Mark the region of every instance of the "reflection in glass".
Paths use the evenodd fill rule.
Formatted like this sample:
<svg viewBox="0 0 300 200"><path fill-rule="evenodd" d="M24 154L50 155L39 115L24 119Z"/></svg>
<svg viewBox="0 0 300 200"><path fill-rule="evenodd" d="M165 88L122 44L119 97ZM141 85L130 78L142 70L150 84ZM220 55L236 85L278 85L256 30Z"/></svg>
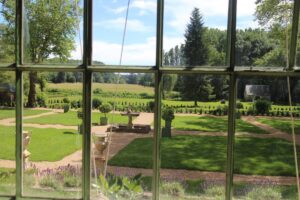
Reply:
<svg viewBox="0 0 300 200"><path fill-rule="evenodd" d="M1 1L0 4L0 62L3 63L10 63L14 62L15 56L15 45L14 47L15 41L15 1L13 0L9 0L7 1Z"/></svg>
<svg viewBox="0 0 300 200"><path fill-rule="evenodd" d="M248 66L271 67L287 67L290 45L290 40L292 21L293 1L289 1L285 0L281 1L246 1L238 0L237 13L236 61L236 66Z"/></svg>
<svg viewBox="0 0 300 200"><path fill-rule="evenodd" d="M23 22L24 24L24 59L25 63L42 64L80 64L82 59L81 34L82 6L82 2L79 0L71 1L63 0L57 1L38 0L40 1L30 0L25 0L25 10Z"/></svg>
<svg viewBox="0 0 300 200"><path fill-rule="evenodd" d="M0 150L1 148L0 155L0 195L15 195L15 167L16 169L15 162L15 77L13 72L1 72L0 75L0 139Z"/></svg>
<svg viewBox="0 0 300 200"><path fill-rule="evenodd" d="M91 154L92 158L91 163L91 187L92 199L98 199L104 196L110 199L151 199L152 161L153 127L153 121L154 91L153 84L154 78L153 74L128 74L106 73L93 73L92 124L92 145Z"/></svg>
<svg viewBox="0 0 300 200"><path fill-rule="evenodd" d="M77 72L40 72L32 75L33 72L24 73L24 104L25 108L23 118L23 195L28 196L54 198L81 198L82 174L82 90L82 74ZM34 82L34 87L31 83L29 82Z"/></svg>

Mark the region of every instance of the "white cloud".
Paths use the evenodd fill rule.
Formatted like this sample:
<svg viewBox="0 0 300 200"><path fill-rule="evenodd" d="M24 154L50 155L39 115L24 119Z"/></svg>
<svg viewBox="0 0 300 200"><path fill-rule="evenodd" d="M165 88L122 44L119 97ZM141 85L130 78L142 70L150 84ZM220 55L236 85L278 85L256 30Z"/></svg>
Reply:
<svg viewBox="0 0 300 200"><path fill-rule="evenodd" d="M204 17L204 18L208 18L213 19L213 17L224 18L224 24L211 25L216 28L221 27L226 27L228 11L228 0L165 0L165 14L169 21L164 22L173 28L180 33L184 33L185 28L189 21L190 15L192 11L195 7L199 8ZM241 17L250 17L254 14L255 10L255 0L238 0L237 10L238 9L237 15L238 19Z"/></svg>
<svg viewBox="0 0 300 200"><path fill-rule="evenodd" d="M156 9L157 9L156 5L157 5L155 0L134 0L130 5L130 10L133 9L137 9L139 15L145 15L149 13L156 13ZM126 6L122 6L115 8L109 8L109 10L115 14L120 14L126 12L127 8L127 4Z"/></svg>
<svg viewBox="0 0 300 200"><path fill-rule="evenodd" d="M123 60L122 65L154 65L155 61L155 52L156 42L155 38L152 37L147 39L145 43L127 44L124 47L123 56ZM121 47L121 44L115 43L111 43L99 40L93 41L93 60L101 61L109 65L118 65L119 63ZM73 57L79 54L74 52Z"/></svg>
<svg viewBox="0 0 300 200"><path fill-rule="evenodd" d="M103 27L107 29L114 29L123 30L125 23L125 18L120 17L120 18L109 20L107 20L99 22L95 22L94 25L95 26L99 26ZM127 30L129 31L142 32L146 32L152 29L151 28L151 27L146 26L142 21L135 19L128 19L127 24Z"/></svg>

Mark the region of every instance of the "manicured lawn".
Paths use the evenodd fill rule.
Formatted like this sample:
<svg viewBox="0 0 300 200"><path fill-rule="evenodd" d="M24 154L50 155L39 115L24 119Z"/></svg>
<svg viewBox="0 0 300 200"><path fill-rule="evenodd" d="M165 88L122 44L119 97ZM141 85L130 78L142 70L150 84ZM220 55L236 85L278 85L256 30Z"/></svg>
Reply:
<svg viewBox="0 0 300 200"><path fill-rule="evenodd" d="M14 118L15 116L15 109L0 109L0 119L10 118ZM23 116L27 116L36 115L48 112L49 112L51 111L43 110L36 110L28 109L24 109L23 114Z"/></svg>
<svg viewBox="0 0 300 200"><path fill-rule="evenodd" d="M69 111L71 112L63 113L59 113L51 115L40 117L39 118L27 119L24 120L24 123L47 124L52 124L71 125L78 125L83 121L77 118L77 112L73 111ZM110 113L107 115L109 119L109 123L127 123L129 118L125 116L121 116L119 113L115 114L110 114ZM95 123L100 123L100 117L104 116L105 115L99 112L92 112L92 122Z"/></svg>
<svg viewBox="0 0 300 200"><path fill-rule="evenodd" d="M226 167L226 150L227 138L225 137L197 136L175 136L171 138L162 138L161 143L161 168L178 169L201 170L206 171L219 171L224 172ZM237 137L235 141L235 173L241 174L270 175L294 175L295 173L294 167L293 148L292 144L284 140L272 138L265 139L255 138ZM152 138L140 138L133 141L109 161L109 165L143 168L152 168Z"/></svg>
<svg viewBox="0 0 300 200"><path fill-rule="evenodd" d="M228 124L227 117L209 117L205 116L205 117L201 116L197 117L198 116L176 116L173 122L172 121L172 126L176 129L181 130L194 131L215 132L226 132L227 130ZM245 132L263 134L267 134L269 133L265 131L240 119L237 119L236 122L237 123L236 130L238 132Z"/></svg>
<svg viewBox="0 0 300 200"><path fill-rule="evenodd" d="M292 133L291 124L291 120L289 119L279 119L273 118L275 119L265 118L256 118L259 122L272 126L272 127L280 130L290 134ZM300 120L295 120L295 132L296 134L300 134Z"/></svg>
<svg viewBox="0 0 300 200"><path fill-rule="evenodd" d="M77 150L81 149L82 140L82 136L76 133L76 131L70 130L53 129L49 129L27 128L26 126L25 130L29 130L32 134L28 149L31 153L30 160L33 161L57 161L74 152ZM0 154L0 159L15 160L15 127L8 127L0 126L0 138L1 136L0 145L1 149Z"/></svg>

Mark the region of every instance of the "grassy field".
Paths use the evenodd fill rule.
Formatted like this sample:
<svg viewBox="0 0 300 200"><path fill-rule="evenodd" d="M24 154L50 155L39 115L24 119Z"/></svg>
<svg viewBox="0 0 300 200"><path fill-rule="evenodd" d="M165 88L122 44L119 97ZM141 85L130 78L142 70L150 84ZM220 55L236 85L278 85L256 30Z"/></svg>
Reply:
<svg viewBox="0 0 300 200"><path fill-rule="evenodd" d="M260 122L266 124L284 132L291 134L292 132L291 124L291 120L289 119L280 119L272 118L274 119L266 118L255 118ZM296 134L300 134L300 120L295 120L295 132Z"/></svg>
<svg viewBox="0 0 300 200"><path fill-rule="evenodd" d="M127 84L117 84L99 83L93 83L92 86L92 90L99 89L100 89L105 92L120 92L139 93L143 93L154 94L154 88L152 87L148 87L139 85ZM63 83L59 84L49 83L47 85L47 89L55 89L67 91L75 91L82 92L82 83Z"/></svg>
<svg viewBox="0 0 300 200"><path fill-rule="evenodd" d="M197 117L198 116L176 116L172 123L172 126L176 129L181 130L194 131L215 132L226 132L227 130L228 124L227 117L209 117L205 116L205 117L201 116ZM269 133L265 131L240 119L236 119L236 131L239 132L245 132L261 134L267 134Z"/></svg>
<svg viewBox="0 0 300 200"><path fill-rule="evenodd" d="M74 152L77 150L81 149L82 140L82 136L76 133L76 131L70 130L49 129L27 128L27 127L23 129L30 131L32 133L31 138L28 149L31 153L30 160L33 161L57 161ZM0 126L0 137L1 135L0 145L1 149L0 154L0 159L15 160L15 127L8 127Z"/></svg>
<svg viewBox="0 0 300 200"><path fill-rule="evenodd" d="M10 118L14 118L15 116L15 109L0 109L0 119ZM36 110L28 109L24 109L23 114L23 116L28 116L40 114L45 113L50 111L44 110Z"/></svg>
<svg viewBox="0 0 300 200"><path fill-rule="evenodd" d="M175 136L171 138L162 138L161 145L161 168L176 169L200 170L207 171L219 171L224 172L226 165L226 151L227 137L195 136ZM293 148L292 144L284 140L272 138L266 139L255 138L237 137L235 141L235 173L241 174L260 175L295 175L293 152ZM152 168L152 138L141 138L133 141L109 161L109 165L143 168Z"/></svg>
<svg viewBox="0 0 300 200"><path fill-rule="evenodd" d="M52 124L71 125L75 126L81 124L82 120L77 117L77 112L73 111L70 111L66 113L59 113L51 115L41 117L37 118L27 119L24 120L24 123L46 124ZM110 114L107 114L109 121L109 123L127 123L129 118L125 116L121 116L120 114L114 114L108 113ZM99 123L100 121L100 116L101 118L105 115L99 112L92 112L92 123Z"/></svg>

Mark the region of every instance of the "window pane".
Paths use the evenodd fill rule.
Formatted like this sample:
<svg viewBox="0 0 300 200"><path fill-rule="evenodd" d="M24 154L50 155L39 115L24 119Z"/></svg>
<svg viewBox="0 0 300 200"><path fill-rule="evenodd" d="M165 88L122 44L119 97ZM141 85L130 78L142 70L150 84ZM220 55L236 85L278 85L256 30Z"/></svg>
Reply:
<svg viewBox="0 0 300 200"><path fill-rule="evenodd" d="M24 33L24 63L43 64L68 64L76 65L82 63L82 18L83 10L82 1L78 0L54 0L56 1L41 0L37 1L33 0L25 0L24 27L23 33Z"/></svg>
<svg viewBox="0 0 300 200"><path fill-rule="evenodd" d="M163 64L166 66L186 66L190 67L199 66L215 66L214 68L218 66L225 66L227 27L228 0L213 0L209 1L201 0L191 0L187 1L183 0L176 1L170 0L165 0L164 37L164 60Z"/></svg>
<svg viewBox="0 0 300 200"><path fill-rule="evenodd" d="M24 74L24 105L25 107L23 119L23 163L24 167L23 176L23 190L25 196L29 196L55 198L81 198L82 174L82 107L82 74L75 72L29 72ZM27 117L29 112L35 112L33 116Z"/></svg>
<svg viewBox="0 0 300 200"><path fill-rule="evenodd" d="M152 74L93 73L93 97L92 104L93 108L92 115L92 148L91 153L92 157L91 164L91 187L92 199L98 199L105 196L109 199L140 199L151 198L152 163L153 129L153 111L154 101L153 103L154 93L153 84L154 78ZM107 182L109 187L104 187Z"/></svg>
<svg viewBox="0 0 300 200"><path fill-rule="evenodd" d="M124 31L127 7L128 6L127 1L115 1L93 0L93 60L95 65L99 64L112 65L119 65L120 63L123 35ZM153 66L155 63L156 35L156 0L137 0L135 1L130 1L127 24L127 31L126 29L122 59L121 65L132 65Z"/></svg>
<svg viewBox="0 0 300 200"><path fill-rule="evenodd" d="M237 30L236 53L236 66L277 67L287 67L288 54L290 43L292 16L293 1L246 1L238 0L237 13Z"/></svg>
<svg viewBox="0 0 300 200"><path fill-rule="evenodd" d="M298 138L299 130L299 93L298 91L299 79L292 79L291 83L293 106L289 107L287 78L262 77L240 77L238 81L238 95L237 112L238 120L249 123L253 127L248 127L248 131L242 131L237 129L235 138L234 189L234 196L238 199L298 199L297 192L292 134L291 129L291 119L290 114L294 112L295 118L296 142L299 155L299 142Z"/></svg>
<svg viewBox="0 0 300 200"><path fill-rule="evenodd" d="M10 63L14 62L15 58L15 45L14 47L15 41L15 1L13 0L10 0L6 1L1 1L0 4L0 63Z"/></svg>
<svg viewBox="0 0 300 200"><path fill-rule="evenodd" d="M228 77L223 76L201 75L164 75L163 80L163 94L162 125L161 152L161 173L160 199L176 199L180 197L183 199L225 199L225 179L227 132L228 121L227 117L228 109Z"/></svg>
<svg viewBox="0 0 300 200"><path fill-rule="evenodd" d="M12 72L1 72L0 75L0 134L1 138L0 143L0 195L15 195L15 169L16 168L15 163L15 74Z"/></svg>

